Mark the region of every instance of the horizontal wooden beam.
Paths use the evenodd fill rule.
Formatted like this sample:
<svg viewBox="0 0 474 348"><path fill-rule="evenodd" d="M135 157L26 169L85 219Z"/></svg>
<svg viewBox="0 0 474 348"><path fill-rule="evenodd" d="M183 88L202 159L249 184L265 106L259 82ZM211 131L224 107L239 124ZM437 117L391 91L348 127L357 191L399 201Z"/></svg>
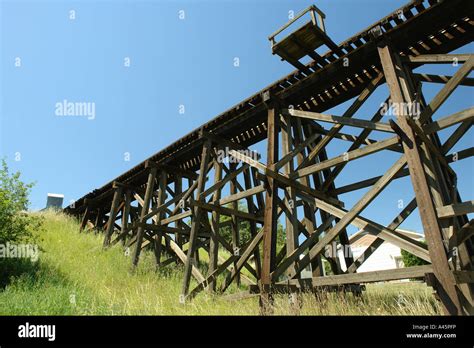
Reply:
<svg viewBox="0 0 474 348"><path fill-rule="evenodd" d="M183 169L178 167L160 163L148 160L145 163L145 168L150 168L154 167L167 173L168 174L175 174L188 178L195 180L197 179L198 175L195 173L191 171Z"/></svg>
<svg viewBox="0 0 474 348"><path fill-rule="evenodd" d="M381 131L391 133L393 133L393 131L389 124L384 123L380 122L375 122L359 119L332 115L293 109L283 109L281 114L285 115L304 118L336 124L340 124L350 126L361 128Z"/></svg>
<svg viewBox="0 0 474 348"><path fill-rule="evenodd" d="M173 234L178 234L189 235L191 231L179 228L160 225L143 223L139 223L135 226L138 227L143 227L145 230L157 232L159 231L164 233ZM205 238L209 238L211 234L204 232L200 232L198 236L198 237Z"/></svg>
<svg viewBox="0 0 474 348"><path fill-rule="evenodd" d="M456 216L469 214L474 212L474 201L470 200L472 201L467 201L465 202L448 205L437 208L437 214L440 219L449 218Z"/></svg>
<svg viewBox="0 0 474 348"><path fill-rule="evenodd" d="M369 155L393 146L398 144L399 141L397 137L392 137L385 140L382 140L370 145L365 146L362 148L347 152L346 153L325 161L305 167L293 173L290 177L291 179L295 179L310 175L328 168L338 165L338 164L346 162Z"/></svg>
<svg viewBox="0 0 474 348"><path fill-rule="evenodd" d="M444 84L448 82L452 77L453 76L445 75L438 75L421 73L419 74L413 74L415 78L419 80L419 81L431 83L440 83ZM459 84L465 86L474 86L474 78L465 77Z"/></svg>
<svg viewBox="0 0 474 348"><path fill-rule="evenodd" d="M226 175L223 179L218 182L214 184L203 192L201 196L206 197L211 194L225 186L225 185L244 171L248 169L249 165L245 163L245 164L236 170L233 171Z"/></svg>
<svg viewBox="0 0 474 348"><path fill-rule="evenodd" d="M413 56L408 56L403 59L404 62L420 64L420 63L425 64L446 64L461 63L465 62L470 58L474 56L473 54L427 54L423 55Z"/></svg>
<svg viewBox="0 0 474 348"><path fill-rule="evenodd" d="M215 204L222 205L223 205L246 198L265 191L265 188L263 184L260 185L252 188L235 194L230 195L220 199L219 201L215 202Z"/></svg>
<svg viewBox="0 0 474 348"><path fill-rule="evenodd" d="M196 206L208 211L214 211L222 215L232 216L236 216L242 219L260 222L263 223L263 217L256 216L256 215L237 210L220 206L215 204L213 204L197 201L193 201L190 203L192 206Z"/></svg>
<svg viewBox="0 0 474 348"><path fill-rule="evenodd" d="M420 115L419 118L421 124L426 123L431 117L441 106L454 91L463 79L469 74L472 69L474 65L474 56L471 56L458 70L453 76L442 88L430 102L425 108Z"/></svg>
<svg viewBox="0 0 474 348"><path fill-rule="evenodd" d="M289 178L288 177L270 169L262 163L240 153L234 152L231 151L232 155L264 173L265 175L258 173L257 175L259 179L265 182L266 179L265 174L278 182L279 186L283 186L285 187L289 186L294 188L299 191L304 192L322 200L323 200L340 206L344 204L340 201L329 196L324 193L314 190L307 186L301 184L296 181Z"/></svg>
<svg viewBox="0 0 474 348"><path fill-rule="evenodd" d="M302 184L295 180L290 179L282 175L271 170L267 169L266 174L277 181L277 186L284 188L289 187L293 187L296 191L296 195L301 197L302 193L309 195L314 198L325 201L331 204L339 206L345 206L343 202L339 200L329 196L324 193L314 189ZM261 181L266 182L266 176L258 172L257 176Z"/></svg>
<svg viewBox="0 0 474 348"><path fill-rule="evenodd" d="M364 188L373 185L381 176L374 177L340 187L330 192L331 193L338 195L350 192ZM446 161L449 163L455 162L474 156L474 146L445 156ZM397 174L393 179L397 179L409 175L409 169L404 169Z"/></svg>
<svg viewBox="0 0 474 348"><path fill-rule="evenodd" d="M449 127L455 124L469 120L472 120L474 117L474 107L472 107L456 113L442 118L430 123L423 127L425 131L429 134L431 134L438 131Z"/></svg>
<svg viewBox="0 0 474 348"><path fill-rule="evenodd" d="M208 132L204 132L202 133L204 137L209 139L214 142L213 143L217 144L219 148L227 147L229 150L232 149L238 151L244 151L249 154L253 157L259 159L261 158L261 155L257 152L249 149L245 147L240 144L224 138L215 134L213 134Z"/></svg>
<svg viewBox="0 0 474 348"><path fill-rule="evenodd" d="M462 270L455 270L457 271L453 271L454 275L455 278L457 283L462 283L460 284L469 283L471 284L474 283L474 271Z"/></svg>
<svg viewBox="0 0 474 348"><path fill-rule="evenodd" d="M419 278L424 278L425 274L433 272L431 265L424 265L422 266L417 266L387 270L364 272L347 274L335 275L330 275L322 277L312 277L312 286L337 285L341 285L355 283L369 283L385 281ZM290 283L291 284L297 284L301 280L293 279L286 282L281 282L280 284Z"/></svg>
<svg viewBox="0 0 474 348"><path fill-rule="evenodd" d="M474 219L471 219L450 237L449 242L449 249L451 249L460 245L466 241L468 239L473 237L474 235Z"/></svg>

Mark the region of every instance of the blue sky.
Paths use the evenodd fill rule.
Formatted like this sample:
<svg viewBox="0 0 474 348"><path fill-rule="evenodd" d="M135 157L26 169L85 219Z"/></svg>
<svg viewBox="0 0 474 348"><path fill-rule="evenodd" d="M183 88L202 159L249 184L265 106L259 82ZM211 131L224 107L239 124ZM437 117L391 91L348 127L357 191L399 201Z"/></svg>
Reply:
<svg viewBox="0 0 474 348"><path fill-rule="evenodd" d="M272 55L267 36L288 21L289 11L299 12L314 1L62 1L14 1L2 0L0 8L0 156L5 158L11 169L21 171L24 180L37 182L31 197L31 209L44 208L47 192L64 193L66 203L104 184L228 108L292 71L293 67ZM320 0L315 4L327 14L326 30L336 43L343 41L405 3L401 1L359 0ZM397 213L397 203L401 199L408 203L413 194L407 177L394 183L364 214L375 217L382 223L390 222ZM381 174L398 158L384 152L370 162L349 164L337 183L341 185ZM94 102L96 107L94 120L83 117L57 117L54 106L65 99L74 102ZM466 87L458 89L436 115L442 116L472 106L473 94ZM464 200L471 199L473 190L473 162L469 159L452 165L459 172L459 184ZM388 92L382 88L358 114L363 118L371 117ZM349 209L365 191L361 190L342 197ZM423 68L428 72L453 74L457 68L446 66ZM472 129L454 151L473 146ZM405 227L421 231L418 216L407 220ZM330 149L335 156L346 150L349 144L336 144ZM430 86L423 90L429 100L441 86ZM342 115L349 102L330 111ZM127 56L130 60L130 67L123 66ZM239 58L239 67L234 66L234 58ZM180 105L184 105L185 113L180 115ZM462 51L473 52L472 45ZM449 136L454 127L444 132ZM21 66L14 66L20 58Z"/></svg>

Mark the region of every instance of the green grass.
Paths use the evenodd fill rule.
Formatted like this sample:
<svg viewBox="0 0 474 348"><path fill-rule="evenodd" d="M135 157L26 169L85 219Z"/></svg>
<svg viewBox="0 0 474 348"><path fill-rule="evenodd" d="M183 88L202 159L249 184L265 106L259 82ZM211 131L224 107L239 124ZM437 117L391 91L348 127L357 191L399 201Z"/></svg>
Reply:
<svg viewBox="0 0 474 348"><path fill-rule="evenodd" d="M130 273L130 257L126 256L121 246L115 246L106 251L102 251L102 236L91 233L78 233L79 228L76 221L61 214L45 212L45 226L41 234L40 246L43 250L37 263L25 268L23 273L12 277L9 283L0 293L0 315L7 315L258 315L259 311L257 297L231 302L220 296L202 292L194 300L183 305L179 301L182 279L182 266L170 265L164 269L156 272L152 253L144 252L136 272ZM322 299L310 294L303 295L303 307L298 313L304 315L432 315L441 313L440 307L432 295L430 289L423 284L411 282L407 283L377 284L368 286L362 297L357 298L349 294L328 294ZM286 296L276 296L275 314L289 315L295 313ZM238 291L234 286L229 291Z"/></svg>

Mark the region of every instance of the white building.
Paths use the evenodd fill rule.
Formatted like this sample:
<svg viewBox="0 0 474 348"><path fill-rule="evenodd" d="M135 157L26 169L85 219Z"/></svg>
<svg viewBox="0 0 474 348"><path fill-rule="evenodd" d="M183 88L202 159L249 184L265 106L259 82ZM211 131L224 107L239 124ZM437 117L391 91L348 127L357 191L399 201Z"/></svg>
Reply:
<svg viewBox="0 0 474 348"><path fill-rule="evenodd" d="M47 197L46 209L58 209L58 210L62 209L63 202L64 198L64 195L62 194L49 193L48 192Z"/></svg>
<svg viewBox="0 0 474 348"><path fill-rule="evenodd" d="M364 272L400 268L404 267L401 255L401 249L390 242L384 241L368 259L358 268L357 272ZM365 231L360 230L349 237L352 252L354 259L357 259L377 237ZM424 239L424 235L414 232L402 229L397 229L396 231L419 242ZM342 248L338 245L337 255L343 271L346 270L344 259L344 254Z"/></svg>

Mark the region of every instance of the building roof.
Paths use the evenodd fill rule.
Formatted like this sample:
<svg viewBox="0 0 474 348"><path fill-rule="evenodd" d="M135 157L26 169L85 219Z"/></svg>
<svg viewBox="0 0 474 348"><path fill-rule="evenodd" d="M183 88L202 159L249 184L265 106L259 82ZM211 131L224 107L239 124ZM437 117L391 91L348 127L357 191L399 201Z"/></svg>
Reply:
<svg viewBox="0 0 474 348"><path fill-rule="evenodd" d="M64 195L63 194L47 193L47 196L50 197L64 198Z"/></svg>
<svg viewBox="0 0 474 348"><path fill-rule="evenodd" d="M367 247L378 238L374 235L370 234L366 231L360 230L355 233L349 237L349 241L352 247ZM402 229L396 229L397 232L406 236L413 239L418 240L424 239L424 235L413 231Z"/></svg>

